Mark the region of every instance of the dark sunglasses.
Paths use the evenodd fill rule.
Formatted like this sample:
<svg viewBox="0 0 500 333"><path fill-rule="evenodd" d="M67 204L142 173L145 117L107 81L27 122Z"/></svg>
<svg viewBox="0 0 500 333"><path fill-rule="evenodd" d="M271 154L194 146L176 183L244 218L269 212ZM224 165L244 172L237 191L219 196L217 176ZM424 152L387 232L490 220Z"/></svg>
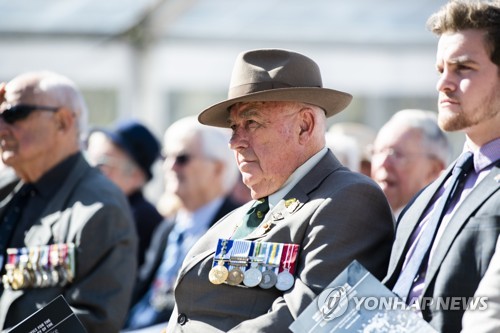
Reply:
<svg viewBox="0 0 500 333"><path fill-rule="evenodd" d="M193 157L192 155L186 154L182 154L175 156L170 155L166 155L165 154L164 159L175 159L174 165L175 164L180 166L184 166L186 165L190 162Z"/></svg>
<svg viewBox="0 0 500 333"><path fill-rule="evenodd" d="M59 107L54 107L35 105L20 104L12 106L8 104L5 108L1 111L0 116L7 124L12 124L18 121L26 118L33 112L38 110L41 111L48 111L55 112L59 110Z"/></svg>

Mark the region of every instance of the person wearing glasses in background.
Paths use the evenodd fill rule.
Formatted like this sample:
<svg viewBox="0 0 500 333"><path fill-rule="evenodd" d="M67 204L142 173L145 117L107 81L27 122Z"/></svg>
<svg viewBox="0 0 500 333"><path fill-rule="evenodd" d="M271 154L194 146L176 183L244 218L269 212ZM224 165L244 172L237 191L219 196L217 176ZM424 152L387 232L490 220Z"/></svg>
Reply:
<svg viewBox="0 0 500 333"><path fill-rule="evenodd" d="M212 224L240 205L230 198L230 193L237 181L238 173L232 154L227 145L229 136L221 130L200 124L195 117L186 117L175 122L165 131L163 151L166 191L177 198L178 205L176 212L156 229L144 266L140 270L137 284L134 293L133 304L125 326L125 331L158 332L170 318L174 305L173 286L182 262L187 252Z"/></svg>
<svg viewBox="0 0 500 333"><path fill-rule="evenodd" d="M422 189L438 177L451 160L451 147L445 134L438 126L436 113L429 111L414 109L407 109L396 112L379 131L374 142L372 153L371 176L380 186L388 199L396 219L409 201Z"/></svg>
<svg viewBox="0 0 500 333"><path fill-rule="evenodd" d="M153 177L152 166L160 158L160 143L146 126L135 120L127 120L119 123L112 129L97 128L92 130L87 141L87 155L91 164L96 166L123 191L127 197L134 219L139 239L138 263L139 267L143 264L146 250L149 246L154 229L159 225L163 218L152 203L146 200L142 191L144 187Z"/></svg>
<svg viewBox="0 0 500 333"><path fill-rule="evenodd" d="M87 123L87 111L82 95L74 83L67 78L53 72L44 71L21 74L0 87L0 143L3 162L14 170L21 181L10 197L0 203L0 252L2 283L0 287L0 331L8 330L57 297L63 295L88 332L117 333L123 324L129 304L136 272L137 258L129 254L137 252L137 239L131 214L125 196L112 182L88 164L81 151L82 141Z"/></svg>

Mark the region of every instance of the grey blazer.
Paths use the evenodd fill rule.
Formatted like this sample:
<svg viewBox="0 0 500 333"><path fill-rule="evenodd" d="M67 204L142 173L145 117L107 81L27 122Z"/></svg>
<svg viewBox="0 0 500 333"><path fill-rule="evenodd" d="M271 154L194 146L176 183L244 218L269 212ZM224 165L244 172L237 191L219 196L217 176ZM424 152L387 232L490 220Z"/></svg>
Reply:
<svg viewBox="0 0 500 333"><path fill-rule="evenodd" d="M74 282L64 287L55 287L14 290L5 290L0 298L0 329L5 330L21 321L59 295L63 295L86 328L89 333L101 332L106 333L119 332L128 309L136 271L137 238L128 203L120 190L107 179L96 169L91 168L81 155L78 161L65 183L61 185L59 191L48 203L42 216L27 232L24 239L26 247L58 243L76 243L76 274ZM4 207L0 207L1 214Z"/></svg>
<svg viewBox="0 0 500 333"><path fill-rule="evenodd" d="M496 333L500 331L500 236L497 241L495 252L491 260L488 268L478 287L475 297L484 297L487 308L479 310L466 310L463 319L463 328L462 333L475 333L479 332L484 333Z"/></svg>
<svg viewBox="0 0 500 333"><path fill-rule="evenodd" d="M437 297L447 296L456 297L472 297L477 289L478 284L486 270L494 252L497 239L500 232L500 185L498 178L500 173L499 162L486 177L479 183L462 203L448 224L439 242L427 271L426 281L422 295L437 300ZM413 231L417 226L421 217L433 196L446 179L452 169L453 163L441 176L424 190L420 194L409 206L398 224L387 277L384 281L389 288L393 287L399 275L406 253L409 240ZM424 319L441 332L459 332L461 328L461 323L464 310L445 310L441 307L427 307L422 312Z"/></svg>
<svg viewBox="0 0 500 333"><path fill-rule="evenodd" d="M228 238L252 203L247 204L229 214L215 225L202 237L188 254L181 269L175 290L176 305L167 329L168 333L177 332L287 332L290 324L337 275L355 258L380 279L384 275L393 238L393 218L387 201L379 187L367 177L350 171L341 165L330 150L311 171L286 195L284 199L296 198L300 205L293 211L286 210L282 199L261 224L272 223L271 229L258 228L244 239L248 240L300 244L300 250L297 260L295 284L290 290L283 292L273 288L265 290L259 287L249 288L244 286L214 285L209 282L208 275L211 267L218 238Z"/></svg>

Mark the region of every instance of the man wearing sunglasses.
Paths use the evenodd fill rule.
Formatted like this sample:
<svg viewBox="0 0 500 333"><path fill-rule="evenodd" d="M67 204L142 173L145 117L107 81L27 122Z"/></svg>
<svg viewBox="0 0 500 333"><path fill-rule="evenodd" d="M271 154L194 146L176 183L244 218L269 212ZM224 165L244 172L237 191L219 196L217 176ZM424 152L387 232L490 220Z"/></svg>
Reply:
<svg viewBox="0 0 500 333"><path fill-rule="evenodd" d="M176 211L157 228L143 266L140 271L137 285L134 291L133 305L126 324L126 329L131 332L159 332L171 315L174 306L173 285L181 264L187 252L211 225L238 206L228 195L236 183L238 173L232 154L227 145L229 138L221 130L201 125L195 117L186 117L175 122L166 130L164 138L164 167L166 186L170 198L177 197L179 205Z"/></svg>
<svg viewBox="0 0 500 333"><path fill-rule="evenodd" d="M12 168L20 179L19 184L7 198L0 202L0 266L3 284L0 288L0 331L9 329L48 303L59 295L63 295L88 332L117 332L122 324L129 302L136 270L136 257L129 255L137 251L137 241L130 211L126 199L119 189L97 170L88 164L81 153L81 138L85 132L87 112L83 98L77 87L67 78L52 72L31 72L17 76L7 84L0 87L0 149L3 162Z"/></svg>

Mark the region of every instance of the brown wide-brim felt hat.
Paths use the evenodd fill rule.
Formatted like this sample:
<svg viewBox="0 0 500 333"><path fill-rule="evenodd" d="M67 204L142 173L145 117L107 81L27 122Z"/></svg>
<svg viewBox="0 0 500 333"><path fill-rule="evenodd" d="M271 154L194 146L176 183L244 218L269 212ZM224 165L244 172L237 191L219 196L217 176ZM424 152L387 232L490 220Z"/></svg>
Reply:
<svg viewBox="0 0 500 333"><path fill-rule="evenodd" d="M313 60L301 54L287 50L277 49L259 49L240 53L237 58L233 70L227 100L213 105L202 111L197 118L203 124L219 127L229 127L228 121L229 109L232 105L241 102L289 101L296 102L302 102L318 106L324 109L327 117L332 116L346 108L353 98L350 94L336 90L324 88L319 67Z"/></svg>

